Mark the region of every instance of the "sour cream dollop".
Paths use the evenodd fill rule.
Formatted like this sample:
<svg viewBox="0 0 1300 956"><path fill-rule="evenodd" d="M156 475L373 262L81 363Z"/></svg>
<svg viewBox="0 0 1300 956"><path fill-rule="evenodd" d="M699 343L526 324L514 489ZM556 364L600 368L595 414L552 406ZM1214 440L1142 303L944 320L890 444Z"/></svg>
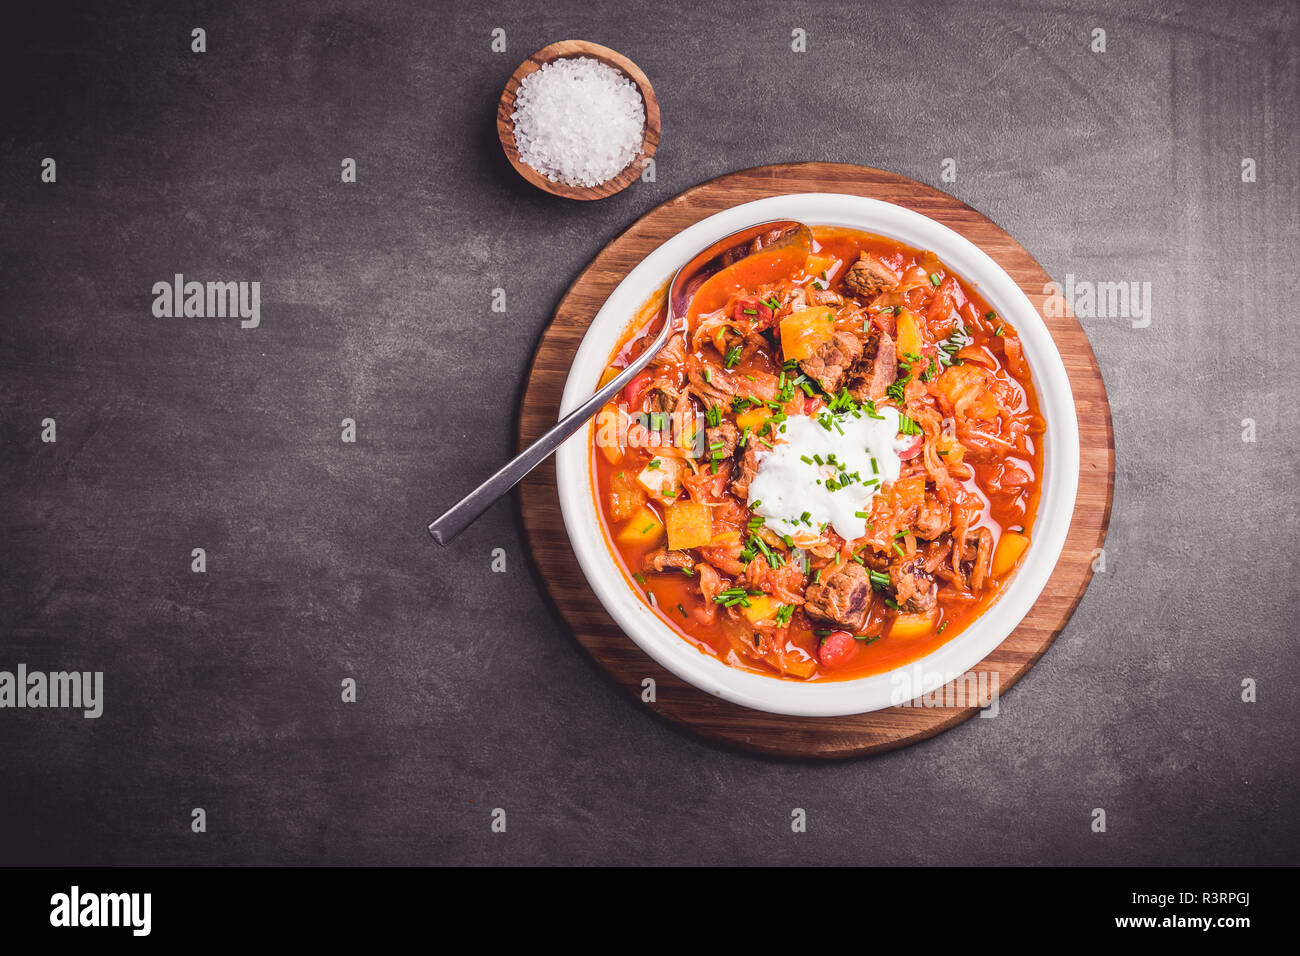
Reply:
<svg viewBox="0 0 1300 956"><path fill-rule="evenodd" d="M898 478L901 468L900 453L914 445L915 436L899 435L900 417L897 409L882 407L874 419L863 409L858 415L822 413L818 418L799 415L788 417L775 438L773 450L758 453L758 470L748 489L748 505L777 534L794 538L814 536L827 525L847 541L864 537L872 500L885 484Z"/></svg>

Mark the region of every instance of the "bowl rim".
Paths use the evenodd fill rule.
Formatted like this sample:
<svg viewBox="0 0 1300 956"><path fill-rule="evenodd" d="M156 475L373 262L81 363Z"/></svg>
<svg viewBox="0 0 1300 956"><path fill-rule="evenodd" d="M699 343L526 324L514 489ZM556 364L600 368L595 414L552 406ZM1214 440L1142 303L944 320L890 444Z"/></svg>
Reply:
<svg viewBox="0 0 1300 956"><path fill-rule="evenodd" d="M1043 483L1029 551L1008 588L974 622L948 642L913 663L879 674L844 681L800 682L738 670L695 647L663 622L634 592L616 561L595 506L590 454L590 422L572 436L556 453L556 480L562 515L573 550L594 594L625 634L656 662L700 690L747 708L794 716L831 717L865 713L901 704L930 692L974 668L1012 633L1039 597L1061 555L1076 503L1080 456L1078 422L1068 375L1045 322L1018 284L987 253L949 227L916 211L874 198L826 192L801 192L758 199L722 210L683 229L649 254L624 277L594 316L575 355L561 396L561 416L592 394L614 348L639 306L670 279L676 268L704 246L750 224L782 218L867 231L932 251L1018 329L1045 421Z"/></svg>
<svg viewBox="0 0 1300 956"><path fill-rule="evenodd" d="M543 191L564 198L587 201L607 198L624 190L641 175L647 162L655 156L661 132L661 118L657 97L649 78L634 61L614 49L586 40L561 40L550 44L529 55L509 77L498 101L496 124L499 139L507 161L522 178ZM618 70L637 87L642 97L645 113L645 123L640 150L624 169L607 181L590 187L569 185L551 180L522 160L515 140L512 115L519 87L524 78L539 70L544 65L557 60L584 56L596 59Z"/></svg>

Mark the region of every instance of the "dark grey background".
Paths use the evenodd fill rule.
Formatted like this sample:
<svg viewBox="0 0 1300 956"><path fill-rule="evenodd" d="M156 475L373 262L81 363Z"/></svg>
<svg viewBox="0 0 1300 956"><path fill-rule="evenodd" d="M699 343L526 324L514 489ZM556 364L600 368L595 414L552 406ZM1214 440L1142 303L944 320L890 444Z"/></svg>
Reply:
<svg viewBox="0 0 1300 956"><path fill-rule="evenodd" d="M105 715L96 721L61 711L0 711L0 863L748 862L753 863L1295 863L1298 854L1296 441L1298 15L1295 4L744 4L345 4L41 4L40 20L6 22L0 161L0 500L3 511L0 668L105 670ZM586 659L538 590L512 503L503 502L446 551L427 539L423 524L512 451L520 378L560 295L598 248L654 205L707 178L750 165L810 158L877 165L946 189L1003 224L1059 279L1151 281L1155 307L1150 329L1116 318L1085 320L1113 403L1117 470L1107 561L1063 635L989 720L975 720L901 753L827 766L758 759L693 740L625 697ZM493 105L509 73L533 49L572 36L612 45L638 61L656 86L664 116L657 180L593 205L539 194L509 170L494 139ZM262 328L244 332L233 320L153 319L150 287L174 275L263 282ZM357 159L359 183L339 183L342 158ZM44 156L57 158L58 184L38 181ZM490 833L491 808L507 808L508 833ZM340 680L357 679L359 703L340 703ZM192 27L207 29L208 53L189 52ZM343 417L358 421L358 444L339 442ZM1258 680L1259 703L1239 702L1244 677ZM1108 833L1089 832L1093 807L1108 810ZM58 420L58 444L39 442L44 417ZM189 572L193 547L208 550L207 574ZM190 833L192 807L206 808L208 833ZM791 833L791 808L808 810L808 833ZM1258 183L1241 183L1242 157L1258 161ZM958 160L957 183L939 182L944 157ZM808 31L808 53L789 51L794 27ZM1107 52L1088 51L1093 27L1107 30ZM508 290L508 314L489 309L496 286ZM496 26L507 30L508 53L488 49ZM492 549L506 550L508 573L490 572ZM1257 421L1258 442L1242 442L1242 419Z"/></svg>

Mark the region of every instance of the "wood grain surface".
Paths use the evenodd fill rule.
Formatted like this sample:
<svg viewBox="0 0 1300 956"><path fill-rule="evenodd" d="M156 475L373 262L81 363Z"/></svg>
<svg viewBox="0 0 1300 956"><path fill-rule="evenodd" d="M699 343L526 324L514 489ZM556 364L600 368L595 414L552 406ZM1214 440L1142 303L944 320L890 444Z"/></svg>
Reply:
<svg viewBox="0 0 1300 956"><path fill-rule="evenodd" d="M836 718L803 718L769 714L734 705L692 688L650 659L618 627L596 599L578 565L561 518L553 462L548 460L519 486L519 502L529 548L552 599L580 643L615 680L639 698L644 677L656 680L655 712L713 740L772 755L829 759L882 751L924 740L972 716L979 708L910 706ZM738 204L775 195L809 191L834 192L877 198L907 207L945 224L975 243L1003 267L1043 315L1045 271L1010 235L980 213L942 192L894 173L847 164L808 163L764 166L725 175L688 190L650 212L601 250L568 290L539 343L522 399L519 430L520 448L532 441L557 419L560 398L571 361L589 323L610 293L632 268L662 242L701 219ZM1003 694L1041 657L1070 618L1091 578L1095 549L1101 548L1110 515L1114 469L1112 429L1106 391L1088 340L1076 318L1043 316L1065 362L1080 424L1081 468L1076 509L1059 563L1034 607L1012 634L973 670L995 674Z"/></svg>
<svg viewBox="0 0 1300 956"><path fill-rule="evenodd" d="M566 40L551 44L532 54L517 68L508 81L498 104L496 124L501 144L509 163L523 178L544 191L566 198L581 200L594 200L611 196L623 190L640 176L646 164L655 154L660 136L661 120L657 97L647 76L634 62L616 51L604 46L586 41ZM520 83L547 63L566 57L586 57L598 60L616 69L635 84L641 93L645 108L645 126L640 152L616 177L592 187L572 186L551 180L521 160L514 133L512 116Z"/></svg>

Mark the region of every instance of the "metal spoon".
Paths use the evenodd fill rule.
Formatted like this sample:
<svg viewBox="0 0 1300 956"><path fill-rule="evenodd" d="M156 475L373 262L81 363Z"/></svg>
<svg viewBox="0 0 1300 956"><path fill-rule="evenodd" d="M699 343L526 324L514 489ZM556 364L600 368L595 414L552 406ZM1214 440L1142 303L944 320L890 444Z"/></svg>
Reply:
<svg viewBox="0 0 1300 956"><path fill-rule="evenodd" d="M569 413L530 446L428 526L429 533L442 545L446 545L581 427L613 396L626 386L636 374L646 367L667 343L673 331L683 329L690 300L708 278L760 251L790 245L801 245L806 251L811 249L811 231L804 224L790 220L780 220L758 224L732 234L704 249L678 271L669 288L667 319L652 343L618 375L576 409Z"/></svg>

